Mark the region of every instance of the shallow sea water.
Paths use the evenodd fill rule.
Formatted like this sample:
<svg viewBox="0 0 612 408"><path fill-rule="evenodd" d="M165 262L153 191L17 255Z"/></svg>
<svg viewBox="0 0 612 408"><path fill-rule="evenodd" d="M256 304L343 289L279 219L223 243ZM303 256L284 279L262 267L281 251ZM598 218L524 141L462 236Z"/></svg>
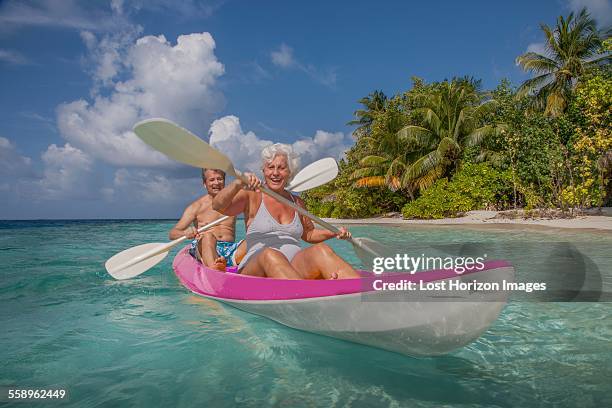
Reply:
<svg viewBox="0 0 612 408"><path fill-rule="evenodd" d="M163 262L142 276L122 282L113 280L104 270L104 261L120 250L146 242L164 242L172 221L0 221L0 358L2 362L0 388L64 388L70 393L67 400L53 404L60 406L235 406L352 406L357 407L524 406L612 406L612 303L543 303L510 301L495 324L477 341L449 355L432 358L413 358L287 328L276 323L193 295L181 286L171 270L172 253ZM479 242L500 243L534 243L534 247L555 241L570 242L597 264L605 289L612 287L612 234L604 232L514 228L424 227L354 227L353 235L410 244ZM537 251L526 250L521 256L518 274L530 274L530 265L538 263ZM333 243L334 248L353 263L358 262L347 243ZM239 222L239 236L245 233Z"/></svg>

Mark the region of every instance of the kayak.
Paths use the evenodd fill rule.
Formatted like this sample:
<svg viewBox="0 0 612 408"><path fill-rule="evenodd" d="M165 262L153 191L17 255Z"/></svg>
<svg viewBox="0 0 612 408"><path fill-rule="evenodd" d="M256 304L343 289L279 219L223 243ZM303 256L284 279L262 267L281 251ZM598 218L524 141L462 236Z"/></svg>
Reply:
<svg viewBox="0 0 612 408"><path fill-rule="evenodd" d="M466 271L459 276L453 269L432 270L414 273L385 273L380 275L360 270L361 278L336 280L287 280L238 275L235 267L223 272L206 268L190 255L186 246L174 257L173 268L180 282L194 294L219 301L245 311L266 317L289 327L358 343L412 356L429 356L445 354L464 346L478 338L497 318L507 301L507 291L490 289L514 279L514 268L507 261L487 261L481 270ZM414 290L420 286L435 288L431 290ZM443 285L447 290L439 290Z"/></svg>

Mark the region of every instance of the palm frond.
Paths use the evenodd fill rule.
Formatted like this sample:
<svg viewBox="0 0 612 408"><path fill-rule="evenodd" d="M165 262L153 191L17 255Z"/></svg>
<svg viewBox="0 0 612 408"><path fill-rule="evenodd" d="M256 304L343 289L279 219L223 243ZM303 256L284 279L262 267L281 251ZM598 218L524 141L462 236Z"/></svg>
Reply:
<svg viewBox="0 0 612 408"><path fill-rule="evenodd" d="M438 155L443 158L446 157L457 157L461 149L457 141L449 137L444 137L440 142L438 146L437 151Z"/></svg>
<svg viewBox="0 0 612 408"><path fill-rule="evenodd" d="M438 166L431 169L426 173L421 176L411 180L402 180L404 187L413 186L420 190L424 190L428 188L432 185L443 175L444 171L444 166Z"/></svg>
<svg viewBox="0 0 612 408"><path fill-rule="evenodd" d="M443 165L443 157L440 156L437 150L435 150L425 155L409 166L405 174L408 180L415 179L421 177L432 169Z"/></svg>
<svg viewBox="0 0 612 408"><path fill-rule="evenodd" d="M373 155L368 155L360 160L359 163L361 166L365 166L372 167L379 166L389 161L389 159L385 157L381 156Z"/></svg>
<svg viewBox="0 0 612 408"><path fill-rule="evenodd" d="M468 123L469 121L468 114L466 113L467 109L467 108L461 110L454 125L454 130L453 135L454 139L458 140L460 136L461 132L461 131L465 126L467 121Z"/></svg>
<svg viewBox="0 0 612 408"><path fill-rule="evenodd" d="M605 56L598 57L594 59L590 60L586 63L589 66L593 66L604 65L608 64L612 62L612 55L603 55Z"/></svg>
<svg viewBox="0 0 612 408"><path fill-rule="evenodd" d="M493 136L497 136L501 135L505 131L507 131L508 127L506 124L498 124L494 125L486 125L479 128L475 130L465 137L465 142L466 146L470 147L477 146L481 145L485 140Z"/></svg>
<svg viewBox="0 0 612 408"><path fill-rule="evenodd" d="M498 101L494 99L490 99L485 101L479 105L474 108L473 115L476 118L481 118L488 114L493 113L500 105Z"/></svg>
<svg viewBox="0 0 612 408"><path fill-rule="evenodd" d="M350 174L349 179L351 180L355 180L366 177L376 176L380 176L383 172L378 168L370 167L367 167L363 168L357 169Z"/></svg>
<svg viewBox="0 0 612 408"><path fill-rule="evenodd" d="M435 110L431 109L428 109L425 113L425 123L427 123L431 129L438 130L441 126L441 119L438 115Z"/></svg>
<svg viewBox="0 0 612 408"><path fill-rule="evenodd" d="M540 54L533 52L528 52L523 54L516 58L516 63L522 67L526 71L532 71L538 74L549 73L553 72L559 68L558 63L552 59Z"/></svg>
<svg viewBox="0 0 612 408"><path fill-rule="evenodd" d="M544 74L539 76L538 76L525 81L517 90L517 96L520 97L524 96L535 90L544 86L554 80L553 74Z"/></svg>
<svg viewBox="0 0 612 408"><path fill-rule="evenodd" d="M386 185L386 182L385 177L381 176L372 176L370 177L365 177L358 180L354 183L354 186L360 188L364 188L364 187L368 188L373 187L381 187Z"/></svg>
<svg viewBox="0 0 612 408"><path fill-rule="evenodd" d="M549 53L554 60L558 58L562 59L567 53L560 47L556 36L554 32L559 30L554 30L545 24L541 24L541 28L545 35L546 39L546 48Z"/></svg>
<svg viewBox="0 0 612 408"><path fill-rule="evenodd" d="M398 157L392 161L388 168L387 172L387 176L391 176L390 175L403 173L406 169L406 164L401 157Z"/></svg>
<svg viewBox="0 0 612 408"><path fill-rule="evenodd" d="M429 129L419 126L410 125L402 128L396 134L399 139L407 142L416 144L418 146L428 146L431 142L433 136L433 132Z"/></svg>
<svg viewBox="0 0 612 408"><path fill-rule="evenodd" d="M401 184L400 179L399 177L392 175L394 176L389 176L385 177L385 183L390 190L394 192L400 189L401 188Z"/></svg>

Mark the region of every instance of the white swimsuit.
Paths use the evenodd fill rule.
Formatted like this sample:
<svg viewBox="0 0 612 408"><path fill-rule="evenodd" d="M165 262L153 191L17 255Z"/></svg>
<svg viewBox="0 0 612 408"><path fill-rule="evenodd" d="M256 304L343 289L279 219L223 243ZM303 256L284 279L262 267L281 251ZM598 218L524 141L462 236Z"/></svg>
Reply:
<svg viewBox="0 0 612 408"><path fill-rule="evenodd" d="M302 249L300 245L303 227L297 211L296 210L292 222L288 224L280 224L269 212L264 203L262 193L262 199L258 210L247 230L245 239L247 246L247 253L239 264L238 269L241 270L251 258L265 248L272 248L278 250L290 261Z"/></svg>

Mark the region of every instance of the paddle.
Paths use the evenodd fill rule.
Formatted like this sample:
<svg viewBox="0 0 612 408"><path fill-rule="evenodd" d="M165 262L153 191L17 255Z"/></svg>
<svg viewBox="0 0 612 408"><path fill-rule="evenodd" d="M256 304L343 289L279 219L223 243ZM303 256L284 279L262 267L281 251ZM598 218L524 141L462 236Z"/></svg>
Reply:
<svg viewBox="0 0 612 408"><path fill-rule="evenodd" d="M241 172L235 169L229 158L187 130L166 119L151 119L136 123L134 131L139 138L158 151L177 161L201 168L217 168L246 182L246 179ZM352 244L355 251L365 265L371 265L372 258L380 256L378 251L374 247L379 245L374 241L368 239L351 237L347 240ZM291 201L264 186L260 186L261 191L290 207L327 229L337 234L341 231L336 227L317 217Z"/></svg>
<svg viewBox="0 0 612 408"><path fill-rule="evenodd" d="M118 253L109 259L105 264L106 269L110 275L119 280L128 279L140 275L160 262L167 256L169 250L176 246L188 238L184 236L168 243L149 243L136 246L125 250ZM338 173L338 167L336 161L332 158L325 158L312 163L301 170L294 178L287 189L294 192L302 192L322 185L334 179ZM224 216L198 229L198 233L203 232L217 225L230 217Z"/></svg>

